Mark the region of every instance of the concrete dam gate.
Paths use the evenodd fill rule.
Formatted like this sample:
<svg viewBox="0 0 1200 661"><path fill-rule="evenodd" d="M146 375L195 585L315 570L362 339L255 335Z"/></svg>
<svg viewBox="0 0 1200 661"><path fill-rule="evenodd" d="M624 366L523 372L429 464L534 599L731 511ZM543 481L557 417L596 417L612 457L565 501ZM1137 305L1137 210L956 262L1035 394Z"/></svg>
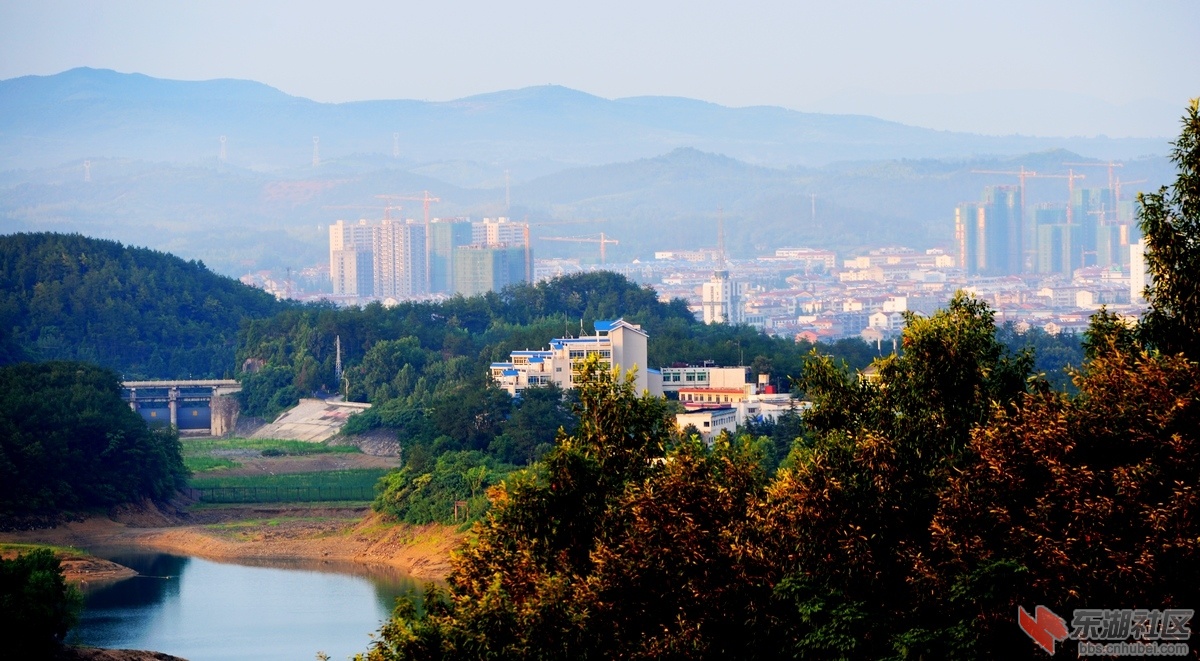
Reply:
<svg viewBox="0 0 1200 661"><path fill-rule="evenodd" d="M224 435L236 427L239 410L237 400L231 396L242 388L236 380L176 380L172 381L130 381L122 383L122 398L150 424L169 424L182 431L205 432L214 436Z"/></svg>

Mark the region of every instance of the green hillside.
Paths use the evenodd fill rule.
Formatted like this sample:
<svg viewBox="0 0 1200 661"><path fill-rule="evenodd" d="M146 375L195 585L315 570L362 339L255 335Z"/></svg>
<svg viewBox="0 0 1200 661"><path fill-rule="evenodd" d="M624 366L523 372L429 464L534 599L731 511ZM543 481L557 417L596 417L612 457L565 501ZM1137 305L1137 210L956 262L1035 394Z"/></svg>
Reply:
<svg viewBox="0 0 1200 661"><path fill-rule="evenodd" d="M288 307L270 295L209 271L202 262L190 262L164 253L76 235L43 233L0 236L0 363L22 360L80 360L99 364L117 371L124 378L216 378L232 376L238 328L245 319L267 317Z"/></svg>

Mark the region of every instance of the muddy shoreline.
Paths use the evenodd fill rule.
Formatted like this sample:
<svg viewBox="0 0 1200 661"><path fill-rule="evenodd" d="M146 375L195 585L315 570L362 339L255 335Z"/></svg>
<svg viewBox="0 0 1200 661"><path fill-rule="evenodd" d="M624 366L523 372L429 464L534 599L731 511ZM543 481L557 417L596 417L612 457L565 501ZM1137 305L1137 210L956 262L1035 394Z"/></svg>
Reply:
<svg viewBox="0 0 1200 661"><path fill-rule="evenodd" d="M329 507L283 504L194 509L171 515L154 508L122 511L42 529L0 533L0 542L68 546L85 550L101 548L137 548L198 557L215 561L256 563L292 560L330 561L394 567L420 580L444 581L450 570L450 553L466 537L454 527L437 524L417 526L389 522L366 508ZM81 561L74 566L64 563L68 581L120 580L119 564L109 567Z"/></svg>

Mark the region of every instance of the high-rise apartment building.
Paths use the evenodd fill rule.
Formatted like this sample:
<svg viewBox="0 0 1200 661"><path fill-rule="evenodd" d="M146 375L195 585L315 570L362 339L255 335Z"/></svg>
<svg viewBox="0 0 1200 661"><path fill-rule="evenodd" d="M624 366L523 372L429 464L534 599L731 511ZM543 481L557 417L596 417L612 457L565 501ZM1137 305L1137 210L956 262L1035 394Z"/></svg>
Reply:
<svg viewBox="0 0 1200 661"><path fill-rule="evenodd" d="M375 223L363 219L351 224L341 219L330 226L330 273L334 295L364 298L407 298L425 294L425 242L423 225L407 221L386 219Z"/></svg>
<svg viewBox="0 0 1200 661"><path fill-rule="evenodd" d="M473 224L467 219L434 219L430 226L431 241L430 262L430 293L454 294L454 256L457 248L469 245L473 242Z"/></svg>
<svg viewBox="0 0 1200 661"><path fill-rule="evenodd" d="M525 249L521 247L472 245L456 248L453 261L455 291L465 296L479 295L491 291L498 291L511 284L524 281L526 276Z"/></svg>
<svg viewBox="0 0 1200 661"><path fill-rule="evenodd" d="M526 223L513 223L507 218L501 217L495 219L485 218L480 222L473 224L471 243L478 245L493 246L524 246Z"/></svg>
<svg viewBox="0 0 1200 661"><path fill-rule="evenodd" d="M374 296L373 261L373 254L369 247L356 248L352 247L339 250L331 251L331 259L330 270L334 294L340 296L369 297Z"/></svg>
<svg viewBox="0 0 1200 661"><path fill-rule="evenodd" d="M330 246L330 272L334 295L368 297L374 295L373 230L373 225L366 220L360 220L356 223L348 223L342 219L329 226Z"/></svg>
<svg viewBox="0 0 1200 661"><path fill-rule="evenodd" d="M996 276L1020 274L1033 265L1027 263L1024 245L1024 227L1019 188L1012 186L985 187L983 202L962 204L956 208L955 231L959 261L970 274ZM1032 262L1032 255L1027 261Z"/></svg>
<svg viewBox="0 0 1200 661"><path fill-rule="evenodd" d="M423 225L412 221L384 220L372 228L372 244L374 255L374 296L382 298L411 298L427 293L425 278L425 229Z"/></svg>

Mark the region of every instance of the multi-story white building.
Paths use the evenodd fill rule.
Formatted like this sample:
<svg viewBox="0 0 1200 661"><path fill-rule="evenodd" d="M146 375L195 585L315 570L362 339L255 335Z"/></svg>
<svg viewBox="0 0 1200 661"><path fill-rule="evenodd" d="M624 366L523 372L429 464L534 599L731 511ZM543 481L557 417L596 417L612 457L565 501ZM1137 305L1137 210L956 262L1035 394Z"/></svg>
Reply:
<svg viewBox="0 0 1200 661"><path fill-rule="evenodd" d="M331 251L330 274L333 286L333 294L340 296L370 297L374 295L373 282L373 253L368 245L361 247L353 247Z"/></svg>
<svg viewBox="0 0 1200 661"><path fill-rule="evenodd" d="M495 219L485 218L481 221L472 225L472 243L476 245L489 246L524 246L526 229L526 223L516 223L505 217L500 217Z"/></svg>
<svg viewBox="0 0 1200 661"><path fill-rule="evenodd" d="M674 392L686 388L700 387L705 388L742 388L746 385L749 372L749 367L682 366L684 367L667 367L661 368L662 385L664 392Z"/></svg>
<svg viewBox="0 0 1200 661"><path fill-rule="evenodd" d="M836 254L832 251L807 248L780 248L775 251L775 256L803 262L806 268L818 265L826 269L833 269L836 265Z"/></svg>
<svg viewBox="0 0 1200 661"><path fill-rule="evenodd" d="M1143 296L1145 287L1149 284L1150 278L1145 259L1146 247L1144 239L1140 239L1135 243L1130 245L1130 301L1135 304L1144 304L1145 300Z"/></svg>
<svg viewBox="0 0 1200 661"><path fill-rule="evenodd" d="M647 368L647 333L639 326L618 319L614 321L595 321L595 335L576 337L557 338L551 341L549 350L513 351L508 362L498 362L491 365L492 379L512 396L528 388L554 383L567 390L574 387L583 362L588 356L596 355L602 363L619 369L623 373L636 367L635 386L638 391L658 395L662 394L661 372Z"/></svg>
<svg viewBox="0 0 1200 661"><path fill-rule="evenodd" d="M723 431L727 431L732 434L736 429L738 422L737 411L733 408L713 408L676 414L676 424L681 431L689 425L693 425L699 432L701 438L709 444Z"/></svg>
<svg viewBox="0 0 1200 661"><path fill-rule="evenodd" d="M373 296L373 225L364 219L352 224L340 219L329 227L330 253L330 272L334 295L343 296Z"/></svg>
<svg viewBox="0 0 1200 661"><path fill-rule="evenodd" d="M742 297L745 291L745 283L737 282L730 280L728 270L717 270L709 281L702 285L702 309L703 321L707 324L718 323L739 324L743 322Z"/></svg>

